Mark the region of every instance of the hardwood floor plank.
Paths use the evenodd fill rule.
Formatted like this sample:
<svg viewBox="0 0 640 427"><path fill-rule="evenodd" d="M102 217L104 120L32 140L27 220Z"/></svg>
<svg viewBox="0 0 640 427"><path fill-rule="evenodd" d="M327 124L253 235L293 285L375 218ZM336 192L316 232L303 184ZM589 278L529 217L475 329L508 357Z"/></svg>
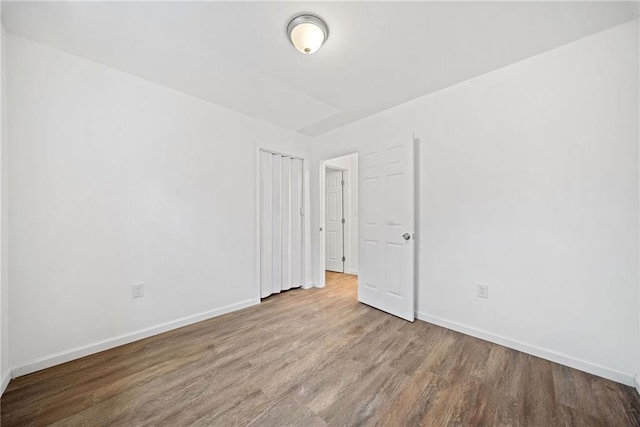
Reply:
<svg viewBox="0 0 640 427"><path fill-rule="evenodd" d="M379 424L382 426L413 426L420 425L423 419L425 419L432 406L435 399L438 394L443 387L444 381L434 374L425 370L420 370L411 376L403 388L401 392L397 395Z"/></svg>
<svg viewBox="0 0 640 427"><path fill-rule="evenodd" d="M420 343L411 340L403 347L402 351L395 355L395 357L390 361L389 366L402 372L410 376L415 372L424 360L429 350L428 345Z"/></svg>
<svg viewBox="0 0 640 427"><path fill-rule="evenodd" d="M542 424L554 425L558 424L556 410L556 401L552 371L552 362L528 355L526 363L524 366L525 371L524 380L521 385L521 389L524 403L521 407L524 412L524 418L529 423L536 425L544 425Z"/></svg>
<svg viewBox="0 0 640 427"><path fill-rule="evenodd" d="M353 384L361 378L366 371L366 367L363 364L341 356L337 356L329 359L325 359L318 368L310 371L300 380L294 381L290 391L296 400L305 405L316 413L328 412L327 408L337 401L341 392Z"/></svg>
<svg viewBox="0 0 640 427"><path fill-rule="evenodd" d="M392 369L385 365L370 365L354 383L344 388L337 396L335 402L318 413L329 425L349 426L354 425L375 425L388 409L408 377L402 373Z"/></svg>
<svg viewBox="0 0 640 427"><path fill-rule="evenodd" d="M194 422L195 426L246 426L266 411L273 402L259 390L255 390L250 393L233 393L224 406L218 410L213 411ZM174 426L177 424L170 424L162 423L160 425ZM147 426L155 426L153 422Z"/></svg>
<svg viewBox="0 0 640 427"><path fill-rule="evenodd" d="M444 425L489 426L640 426L640 397L632 388L424 322L407 322L357 302L357 277L330 272L324 289L293 290L269 297L259 305L162 334L12 380L0 401L0 418L2 427L33 425L202 426L323 425L440 426Z"/></svg>
<svg viewBox="0 0 640 427"><path fill-rule="evenodd" d="M265 411L249 424L249 426L289 426L294 427L298 426L313 427L322 427L327 425L326 422L319 417L312 411L305 406L300 404L294 399L285 396L277 400Z"/></svg>

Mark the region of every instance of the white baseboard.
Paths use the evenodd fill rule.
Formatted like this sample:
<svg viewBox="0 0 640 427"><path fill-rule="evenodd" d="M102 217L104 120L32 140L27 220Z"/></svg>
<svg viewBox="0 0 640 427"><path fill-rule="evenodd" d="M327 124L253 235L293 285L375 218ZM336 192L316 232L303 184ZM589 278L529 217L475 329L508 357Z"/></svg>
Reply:
<svg viewBox="0 0 640 427"><path fill-rule="evenodd" d="M640 375L639 375L635 377L635 385L634 383L637 392L640 394Z"/></svg>
<svg viewBox="0 0 640 427"><path fill-rule="evenodd" d="M0 386L0 396L3 394L7 387L11 379L11 374L10 370L8 370L2 374Z"/></svg>
<svg viewBox="0 0 640 427"><path fill-rule="evenodd" d="M638 386L638 379L632 374L623 372L553 351L524 343L489 332L448 320L433 316L423 313L417 312L416 317L420 320L440 326L487 341L529 354L554 362L589 373L624 384L630 386L635 386L640 393Z"/></svg>
<svg viewBox="0 0 640 427"><path fill-rule="evenodd" d="M234 304L200 313L195 315L189 316L131 333L122 335L87 345L60 352L37 359L25 364L11 369L11 377L14 378L28 374L60 364L64 363L116 347L166 332L172 330L195 323L255 305L260 303L260 299L251 299Z"/></svg>
<svg viewBox="0 0 640 427"><path fill-rule="evenodd" d="M349 274L354 275L358 275L358 271L353 269L351 269Z"/></svg>

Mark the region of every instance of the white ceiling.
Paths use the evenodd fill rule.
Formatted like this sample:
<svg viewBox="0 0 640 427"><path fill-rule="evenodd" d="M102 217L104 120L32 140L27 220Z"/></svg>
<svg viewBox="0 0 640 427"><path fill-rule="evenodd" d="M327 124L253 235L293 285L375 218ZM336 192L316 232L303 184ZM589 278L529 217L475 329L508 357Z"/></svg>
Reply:
<svg viewBox="0 0 640 427"><path fill-rule="evenodd" d="M316 135L435 91L616 25L635 19L638 15L638 2L320 2L316 3L280 2L2 2L3 22L7 31L95 61L184 92L255 118L312 136ZM287 21L299 12L314 12L324 18L330 27L330 36L324 47L315 55L303 56L290 45L284 33Z"/></svg>

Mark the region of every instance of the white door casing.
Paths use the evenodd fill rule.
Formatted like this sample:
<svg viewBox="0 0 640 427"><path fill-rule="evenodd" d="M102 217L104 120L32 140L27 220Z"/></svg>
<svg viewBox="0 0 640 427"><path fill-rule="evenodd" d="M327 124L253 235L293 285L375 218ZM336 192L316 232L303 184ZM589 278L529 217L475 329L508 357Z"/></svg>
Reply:
<svg viewBox="0 0 640 427"><path fill-rule="evenodd" d="M331 271L340 272L344 272L344 265L343 258L344 254L343 193L343 171L326 168L326 175L325 226L326 229L325 238L326 247L325 254L326 259L325 264L325 269Z"/></svg>
<svg viewBox="0 0 640 427"><path fill-rule="evenodd" d="M380 142L372 142L359 152L359 187L360 191L359 206L360 213L359 234L359 262L358 301L410 321L414 321L414 252L415 248L414 229L415 200L414 195L414 140L409 136L404 139L387 140Z"/></svg>

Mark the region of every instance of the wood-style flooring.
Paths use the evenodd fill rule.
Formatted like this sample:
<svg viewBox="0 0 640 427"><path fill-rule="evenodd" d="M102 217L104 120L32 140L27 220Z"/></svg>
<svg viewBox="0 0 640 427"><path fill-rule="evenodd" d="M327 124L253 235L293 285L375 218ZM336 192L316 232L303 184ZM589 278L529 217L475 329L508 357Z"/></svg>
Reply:
<svg viewBox="0 0 640 427"><path fill-rule="evenodd" d="M84 358L13 380L0 401L2 427L25 425L61 425L181 426L186 425L316 426L333 425L435 426L454 425L485 426L629 426L640 425L640 397L632 388L420 321L410 323L356 302L356 277L329 273L326 288L290 291L267 298L259 305Z"/></svg>

